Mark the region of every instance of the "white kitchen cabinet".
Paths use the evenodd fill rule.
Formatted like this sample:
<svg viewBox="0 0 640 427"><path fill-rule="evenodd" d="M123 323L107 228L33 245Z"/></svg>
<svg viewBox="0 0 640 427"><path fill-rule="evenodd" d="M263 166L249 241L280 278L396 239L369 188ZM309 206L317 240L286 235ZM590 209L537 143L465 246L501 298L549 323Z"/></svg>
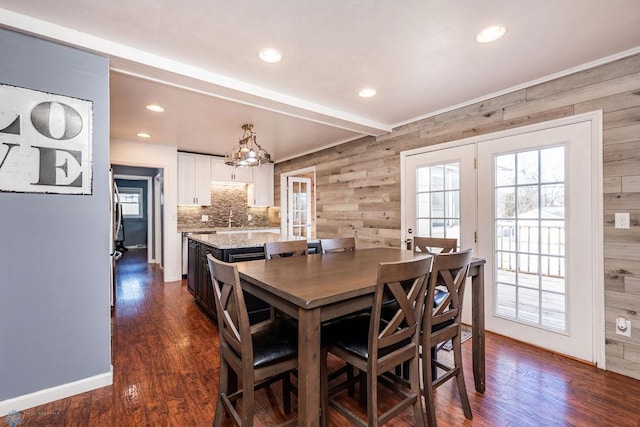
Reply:
<svg viewBox="0 0 640 427"><path fill-rule="evenodd" d="M178 205L196 205L207 206L211 205L211 196L210 157L192 154L182 153L178 153Z"/></svg>
<svg viewBox="0 0 640 427"><path fill-rule="evenodd" d="M248 202L249 206L261 207L268 206L273 206L274 202L274 164L265 164L258 167L253 167L253 183L249 186L248 197Z"/></svg>
<svg viewBox="0 0 640 427"><path fill-rule="evenodd" d="M253 181L252 168L244 167L237 167L226 165L223 158L212 157L210 162L211 170L211 181L237 182L252 183Z"/></svg>

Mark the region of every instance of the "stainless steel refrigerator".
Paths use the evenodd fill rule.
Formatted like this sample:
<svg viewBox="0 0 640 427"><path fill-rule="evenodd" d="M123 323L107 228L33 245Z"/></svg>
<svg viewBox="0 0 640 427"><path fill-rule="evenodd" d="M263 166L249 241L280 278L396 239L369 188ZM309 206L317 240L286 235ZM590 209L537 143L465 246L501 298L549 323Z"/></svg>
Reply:
<svg viewBox="0 0 640 427"><path fill-rule="evenodd" d="M117 186L114 177L113 169L110 169L110 192L110 219L111 223L110 228L110 257L111 261L110 278L110 303L112 308L115 304L116 298L116 264L123 254L120 251L116 250L116 242L120 229L122 226L122 208L120 202L120 198Z"/></svg>

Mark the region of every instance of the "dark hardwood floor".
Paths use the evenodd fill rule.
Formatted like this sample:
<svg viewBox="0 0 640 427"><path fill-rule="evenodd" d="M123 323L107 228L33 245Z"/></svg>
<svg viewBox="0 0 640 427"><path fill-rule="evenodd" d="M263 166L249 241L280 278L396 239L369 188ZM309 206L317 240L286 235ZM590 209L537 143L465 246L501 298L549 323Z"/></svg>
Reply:
<svg viewBox="0 0 640 427"><path fill-rule="evenodd" d="M211 426L214 412L218 377L218 337L216 325L199 309L186 289L186 281L163 283L160 269L146 264L146 252L138 250L126 252L118 265L118 299L112 318L112 357L114 373L114 385L20 412L23 426ZM454 380L436 390L436 403L439 426L473 425L485 426L640 426L640 381L604 371L488 332L487 337L487 391L483 394L475 393L471 369L471 344L469 340L463 345L465 356L465 373L474 419L466 421L460 408ZM282 414L280 393L276 386L257 392L257 425L273 425L289 418ZM389 426L413 425L412 410L407 410ZM330 424L337 426L349 425L336 411L330 411ZM363 415L365 410L345 394L341 399ZM381 405L388 406L394 403L394 397L383 393ZM295 416L296 404L294 398L291 416Z"/></svg>

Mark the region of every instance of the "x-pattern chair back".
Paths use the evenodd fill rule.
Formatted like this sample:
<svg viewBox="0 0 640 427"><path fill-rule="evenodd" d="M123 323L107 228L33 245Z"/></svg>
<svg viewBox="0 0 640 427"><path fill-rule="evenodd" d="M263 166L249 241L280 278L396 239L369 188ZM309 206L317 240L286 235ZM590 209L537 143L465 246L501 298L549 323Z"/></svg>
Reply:
<svg viewBox="0 0 640 427"><path fill-rule="evenodd" d="M432 254L439 253L446 253L455 252L457 248L457 238L447 238L425 237L414 237L414 252L419 252ZM434 251L434 248L439 248L441 251Z"/></svg>
<svg viewBox="0 0 640 427"><path fill-rule="evenodd" d="M355 250L355 240L352 236L347 238L337 238L321 239L320 242L323 254L324 253L347 252L351 252Z"/></svg>
<svg viewBox="0 0 640 427"><path fill-rule="evenodd" d="M435 255L434 265L432 271L431 284L446 287L447 291L446 297L438 304L434 307L433 316L433 324L436 325L458 317L460 313L466 280L470 267L471 251L460 252L458 257Z"/></svg>
<svg viewBox="0 0 640 427"><path fill-rule="evenodd" d="M294 256L304 256L308 255L308 246L306 240L293 240L295 241L275 242L269 242L264 244L265 258L268 259L273 259Z"/></svg>
<svg viewBox="0 0 640 427"><path fill-rule="evenodd" d="M379 267L377 284L372 311L370 331L380 331L379 334L370 334L370 348L374 357L380 351L403 342L404 341L417 343L418 336L417 331L420 326L425 295L426 277L428 275L432 260L426 259L417 263L381 263ZM397 304L396 312L389 319L387 324L381 326L381 311L384 301L395 300Z"/></svg>
<svg viewBox="0 0 640 427"><path fill-rule="evenodd" d="M252 360L253 356L250 325L247 311L239 307L245 307L244 296L240 286L240 281L237 266L225 266L209 261L209 266L212 273L213 287L217 309L218 325L221 338L221 345L227 345L236 353L247 359Z"/></svg>

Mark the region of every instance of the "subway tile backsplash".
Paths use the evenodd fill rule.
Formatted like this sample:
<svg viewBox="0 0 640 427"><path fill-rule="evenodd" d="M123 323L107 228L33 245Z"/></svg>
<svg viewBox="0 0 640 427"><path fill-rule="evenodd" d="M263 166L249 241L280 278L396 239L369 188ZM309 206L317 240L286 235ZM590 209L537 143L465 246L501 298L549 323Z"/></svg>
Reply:
<svg viewBox="0 0 640 427"><path fill-rule="evenodd" d="M269 224L268 208L264 207L254 208L248 207L247 185L231 184L227 185L216 183L211 186L212 206L178 206L177 213L177 230L212 227L228 227L230 210L233 214L231 218L233 227L248 226L279 226L279 223ZM208 215L208 221L201 221L202 215ZM252 220L248 221L248 215L252 215Z"/></svg>

